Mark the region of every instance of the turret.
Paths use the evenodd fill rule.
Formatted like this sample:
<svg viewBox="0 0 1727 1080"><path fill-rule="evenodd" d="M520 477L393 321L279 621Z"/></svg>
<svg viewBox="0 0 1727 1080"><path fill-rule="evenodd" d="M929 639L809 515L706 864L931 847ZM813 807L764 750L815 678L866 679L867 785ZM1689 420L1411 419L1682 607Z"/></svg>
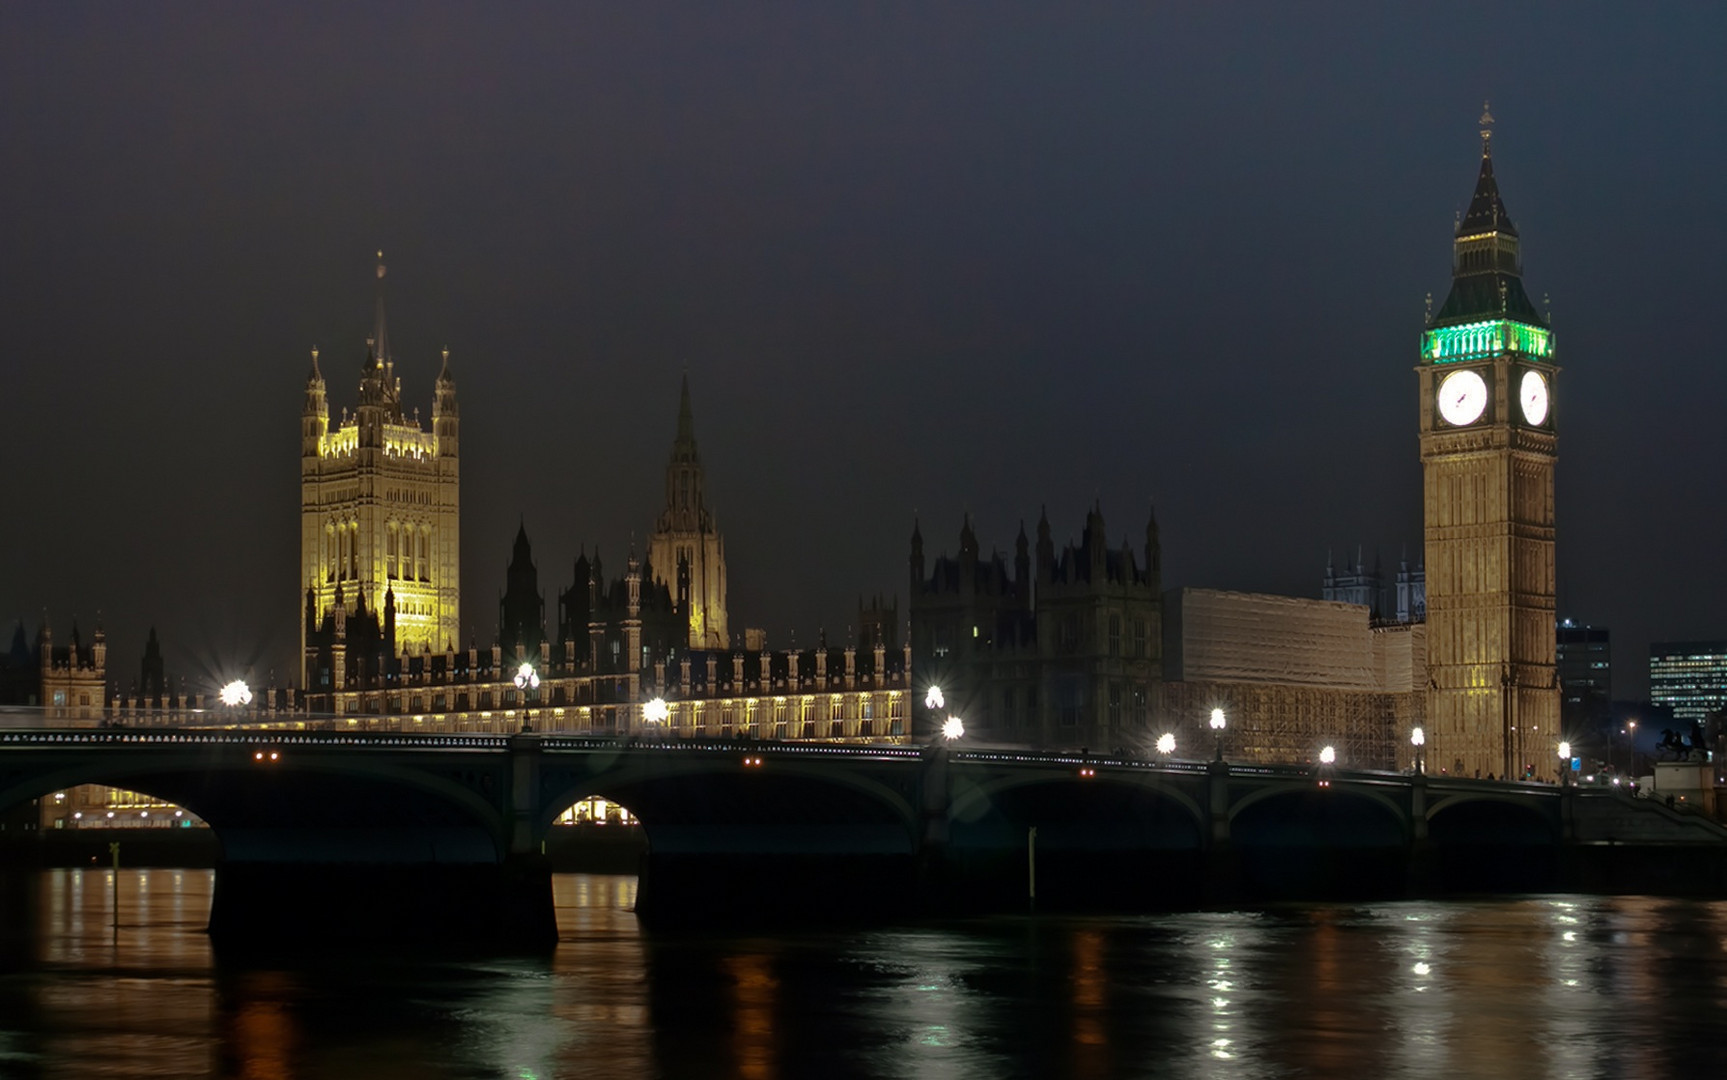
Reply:
<svg viewBox="0 0 1727 1080"><path fill-rule="evenodd" d="M1154 507L1148 513L1145 537L1145 563L1148 582L1155 591L1161 591L1161 550L1159 528Z"/></svg>
<svg viewBox="0 0 1727 1080"><path fill-rule="evenodd" d="M455 384L449 362L449 349L442 350L442 367L436 381L433 411L433 432L437 455L442 458L457 458L459 448L459 411Z"/></svg>
<svg viewBox="0 0 1727 1080"><path fill-rule="evenodd" d="M311 353L311 367L307 377L302 419L302 458L316 458L329 427L329 420L326 385L319 366L317 348L312 348Z"/></svg>
<svg viewBox="0 0 1727 1080"><path fill-rule="evenodd" d="M910 570L913 595L917 595L925 581L925 566L923 546L923 540L919 523L914 516L914 527L911 539Z"/></svg>
<svg viewBox="0 0 1727 1080"><path fill-rule="evenodd" d="M1037 548L1036 552L1038 577L1040 581L1049 582L1054 580L1055 564L1053 543L1046 507L1040 511L1040 518L1037 528Z"/></svg>
<svg viewBox="0 0 1727 1080"><path fill-rule="evenodd" d="M1022 603L1028 602L1030 595L1030 559L1028 538L1022 519L1016 540L1015 549L1015 590Z"/></svg>

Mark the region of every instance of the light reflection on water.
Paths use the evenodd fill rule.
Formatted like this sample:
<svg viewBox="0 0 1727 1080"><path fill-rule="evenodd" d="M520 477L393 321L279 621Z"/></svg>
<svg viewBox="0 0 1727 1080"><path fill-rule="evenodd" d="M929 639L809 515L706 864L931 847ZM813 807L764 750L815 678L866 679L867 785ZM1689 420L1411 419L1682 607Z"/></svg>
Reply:
<svg viewBox="0 0 1727 1080"><path fill-rule="evenodd" d="M635 924L635 878L562 874L554 880L562 943L549 956L484 960L299 957L287 963L236 965L214 958L203 931L212 883L210 870L131 870L109 871L80 868L0 877L0 1076L474 1077L735 1076L757 1080L804 1075L926 1077L1660 1076L1719 1069L1727 1057L1727 903L1638 898L1540 897L1471 902L1316 905L1135 917L1007 918L823 932L644 935ZM306 913L309 919L388 918L358 902L352 911Z"/></svg>

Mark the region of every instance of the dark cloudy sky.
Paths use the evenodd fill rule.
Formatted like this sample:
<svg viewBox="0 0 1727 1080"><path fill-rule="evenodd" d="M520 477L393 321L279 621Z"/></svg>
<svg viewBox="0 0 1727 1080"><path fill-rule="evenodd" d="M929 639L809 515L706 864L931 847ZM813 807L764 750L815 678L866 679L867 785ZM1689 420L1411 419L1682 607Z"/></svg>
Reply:
<svg viewBox="0 0 1727 1080"><path fill-rule="evenodd" d="M845 634L859 592L906 593L907 538L916 512L933 550L951 549L968 508L987 552L1047 507L1058 538L1075 536L1098 498L1114 541L1138 535L1153 501L1163 527L1166 583L1316 595L1328 548L1420 549L1415 374L1424 295L1447 290L1452 220L1473 186L1482 98L1493 99L1497 174L1523 241L1530 294L1551 294L1558 349L1560 612L1612 628L1621 693L1641 692L1648 640L1727 635L1722 341L1727 7L1615 5L991 4L195 5L39 4L0 8L0 450L6 493L0 554L0 618L107 623L116 677L131 679L149 625L161 627L172 668L197 679L238 667L297 669L298 414L310 347L320 346L335 408L353 403L372 307L374 249L389 263L391 335L406 398L428 413L439 347L450 347L463 414L463 622L488 643L516 520L525 520L549 595L584 542L616 570L658 511L681 373L688 370L709 495L728 544L733 624L766 626L775 645Z"/></svg>

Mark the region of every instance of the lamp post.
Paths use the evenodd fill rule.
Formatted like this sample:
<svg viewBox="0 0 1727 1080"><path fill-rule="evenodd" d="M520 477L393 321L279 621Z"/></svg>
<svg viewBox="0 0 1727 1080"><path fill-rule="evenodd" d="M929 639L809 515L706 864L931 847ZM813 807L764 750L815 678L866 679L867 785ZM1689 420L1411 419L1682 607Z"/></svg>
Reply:
<svg viewBox="0 0 1727 1080"><path fill-rule="evenodd" d="M1419 776L1423 774L1423 754L1425 739L1423 727L1417 726L1412 730L1411 743L1414 748L1415 774Z"/></svg>
<svg viewBox="0 0 1727 1080"><path fill-rule="evenodd" d="M1214 731L1215 754L1214 760L1219 762L1223 761L1222 748L1222 742L1223 732L1226 726L1226 717L1223 708L1213 708L1210 713L1209 726Z"/></svg>
<svg viewBox="0 0 1727 1080"><path fill-rule="evenodd" d="M1571 744L1567 741L1561 741L1558 745L1557 752L1561 760L1560 773L1560 780L1562 787L1569 783L1571 754Z"/></svg>
<svg viewBox="0 0 1727 1080"><path fill-rule="evenodd" d="M924 701L925 707L931 715L930 721L933 731L948 738L950 742L953 736L946 736L947 724L942 717L942 712L945 708L945 695L939 684L933 684L928 687ZM960 728L963 732L963 723Z"/></svg>
<svg viewBox="0 0 1727 1080"><path fill-rule="evenodd" d="M1636 773L1635 764L1635 731L1637 724L1637 719L1629 719L1628 724L1629 733L1628 742L1628 760L1627 773L1634 778Z"/></svg>
<svg viewBox="0 0 1727 1080"><path fill-rule="evenodd" d="M241 708L247 705L252 701L253 695L245 681L236 679L226 684L220 688L218 696L222 705L231 708Z"/></svg>
<svg viewBox="0 0 1727 1080"><path fill-rule="evenodd" d="M669 716L669 706L662 697L657 696L642 705L642 712L644 727L652 725L663 738L663 727Z"/></svg>
<svg viewBox="0 0 1727 1080"><path fill-rule="evenodd" d="M540 685L540 677L531 662L524 661L520 665L514 677L514 684L523 695L524 702L522 732L531 732L531 703Z"/></svg>

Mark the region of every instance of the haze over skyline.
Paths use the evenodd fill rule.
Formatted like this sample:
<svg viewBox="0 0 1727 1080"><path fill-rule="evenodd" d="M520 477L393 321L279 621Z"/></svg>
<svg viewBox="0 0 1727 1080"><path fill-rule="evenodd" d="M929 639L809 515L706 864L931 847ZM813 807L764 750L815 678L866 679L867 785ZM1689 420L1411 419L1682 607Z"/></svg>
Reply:
<svg viewBox="0 0 1727 1080"><path fill-rule="evenodd" d="M682 374L688 372L709 501L726 539L733 627L764 626L774 646L845 638L859 593L906 596L907 539L917 515L931 555L953 549L968 509L986 554L1047 510L1059 544L1100 500L1113 544L1140 535L1153 502L1162 528L1165 583L1317 596L1327 551L1417 557L1422 540L1415 373L1425 294L1445 297L1453 217L1473 189L1482 99L1493 100L1496 174L1524 244L1524 282L1551 300L1557 353L1559 615L1613 628L1617 692L1642 694L1648 641L1724 636L1723 371L1713 321L1727 272L1714 189L1727 149L1709 107L1727 98L1717 55L1727 15L1707 5L1642 15L1610 7L1466 5L1440 13L1263 4L1215 9L641 5L617 8L350 5L265 11L179 3L131 10L67 4L1 10L0 297L0 439L11 496L0 618L108 627L111 679L125 686L154 624L174 672L199 680L246 666L287 679L298 669L298 416L310 348L319 347L334 414L352 404L372 317L374 250L388 263L390 334L406 403L428 415L440 348L448 346L462 406L463 625L488 645L517 521L527 525L550 610L583 544L616 575L659 511Z"/></svg>

